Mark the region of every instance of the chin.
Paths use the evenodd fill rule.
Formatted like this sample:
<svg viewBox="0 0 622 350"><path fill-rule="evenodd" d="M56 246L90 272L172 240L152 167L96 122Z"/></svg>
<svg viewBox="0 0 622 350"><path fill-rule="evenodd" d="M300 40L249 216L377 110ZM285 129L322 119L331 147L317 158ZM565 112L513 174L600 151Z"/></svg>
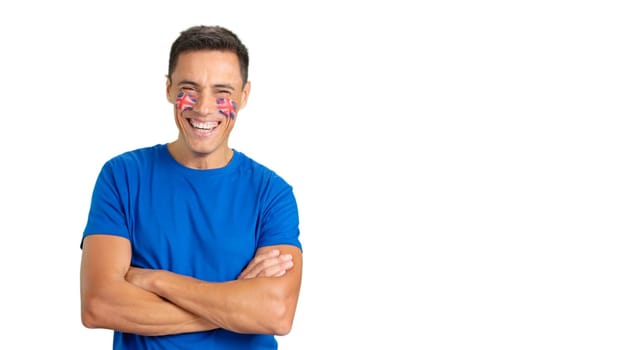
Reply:
<svg viewBox="0 0 622 350"><path fill-rule="evenodd" d="M206 156L215 152L217 149L216 147L212 147L205 145L194 145L190 147L190 149L194 154L199 155L204 155Z"/></svg>

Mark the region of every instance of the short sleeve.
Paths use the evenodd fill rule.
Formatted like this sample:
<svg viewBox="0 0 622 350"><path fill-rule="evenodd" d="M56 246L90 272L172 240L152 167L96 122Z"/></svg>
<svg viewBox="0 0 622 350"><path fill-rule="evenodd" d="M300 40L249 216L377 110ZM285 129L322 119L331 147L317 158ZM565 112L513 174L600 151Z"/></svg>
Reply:
<svg viewBox="0 0 622 350"><path fill-rule="evenodd" d="M270 181L269 190L270 195L267 200L261 216L260 234L258 243L258 247L283 244L292 245L302 249L300 240L299 217L297 202L291 186L275 175Z"/></svg>
<svg viewBox="0 0 622 350"><path fill-rule="evenodd" d="M115 169L113 161L108 161L102 168L96 181L92 195L90 208L86 226L83 235L83 239L87 236L93 234L109 234L129 238L129 232L126 215L126 206L122 194L122 188L127 188L125 176L119 176L123 169Z"/></svg>

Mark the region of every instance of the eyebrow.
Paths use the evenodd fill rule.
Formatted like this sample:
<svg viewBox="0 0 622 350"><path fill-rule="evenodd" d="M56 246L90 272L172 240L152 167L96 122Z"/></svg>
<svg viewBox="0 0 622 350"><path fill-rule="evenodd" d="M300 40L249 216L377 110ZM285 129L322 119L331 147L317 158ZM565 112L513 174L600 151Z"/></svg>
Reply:
<svg viewBox="0 0 622 350"><path fill-rule="evenodd" d="M177 85L179 86L184 85L188 85L199 86L199 84L193 81L189 80L181 80Z"/></svg>
<svg viewBox="0 0 622 350"><path fill-rule="evenodd" d="M235 91L235 88L232 86L228 84L217 84L213 85L213 88L221 89L225 89L233 91Z"/></svg>
<svg viewBox="0 0 622 350"><path fill-rule="evenodd" d="M211 87L213 88L220 89L225 89L233 91L235 91L234 87L228 84L215 84ZM201 85L196 82L189 80L182 80L177 84L178 86L185 85L191 85L197 87L201 87L199 86Z"/></svg>

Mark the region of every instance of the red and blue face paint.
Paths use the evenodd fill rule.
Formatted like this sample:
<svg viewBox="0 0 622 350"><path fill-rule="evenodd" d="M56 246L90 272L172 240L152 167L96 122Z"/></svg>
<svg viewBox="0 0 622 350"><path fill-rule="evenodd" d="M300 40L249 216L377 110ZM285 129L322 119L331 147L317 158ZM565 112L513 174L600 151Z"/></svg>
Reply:
<svg viewBox="0 0 622 350"><path fill-rule="evenodd" d="M187 94L183 92L179 92L176 99L176 104L177 108L181 111L193 110L193 105L197 103L197 100L193 95Z"/></svg>
<svg viewBox="0 0 622 350"><path fill-rule="evenodd" d="M219 98L216 101L218 112L231 119L235 118L235 114L237 111L237 106L234 100L231 99Z"/></svg>
<svg viewBox="0 0 622 350"><path fill-rule="evenodd" d="M237 106L234 100L226 98L217 98L216 101L216 105L218 112L229 118L234 119L237 111ZM194 95L188 94L182 91L177 95L176 102L177 109L181 111L193 111L193 106L197 103L197 99Z"/></svg>

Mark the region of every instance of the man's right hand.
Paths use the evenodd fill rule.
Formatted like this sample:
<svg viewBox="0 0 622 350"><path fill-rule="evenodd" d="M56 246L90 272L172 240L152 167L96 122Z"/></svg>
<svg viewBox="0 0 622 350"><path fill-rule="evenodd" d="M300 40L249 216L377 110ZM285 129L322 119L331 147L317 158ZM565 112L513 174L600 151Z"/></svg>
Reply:
<svg viewBox="0 0 622 350"><path fill-rule="evenodd" d="M292 256L289 254L283 254L277 249L268 247L264 247L257 250L256 255L238 277L238 280L255 278L256 277L279 277L284 275L287 271L293 267Z"/></svg>

